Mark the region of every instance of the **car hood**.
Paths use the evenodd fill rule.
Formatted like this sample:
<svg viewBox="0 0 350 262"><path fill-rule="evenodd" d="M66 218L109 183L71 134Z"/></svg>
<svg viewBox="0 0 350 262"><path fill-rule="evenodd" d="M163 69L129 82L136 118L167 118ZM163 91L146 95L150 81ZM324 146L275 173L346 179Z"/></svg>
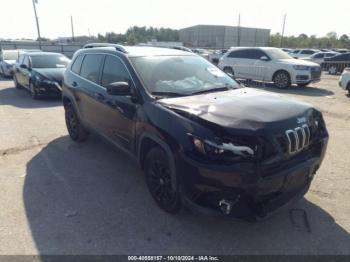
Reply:
<svg viewBox="0 0 350 262"><path fill-rule="evenodd" d="M319 66L318 64L313 62L307 61L303 59L282 59L278 61L280 61L280 62L293 65L312 66ZM308 58L309 60L309 57Z"/></svg>
<svg viewBox="0 0 350 262"><path fill-rule="evenodd" d="M52 81L56 81L60 83L61 83L63 79L63 75L66 69L67 68L52 68L48 69L47 68L43 69L33 69L33 71L34 71L42 76L47 79Z"/></svg>
<svg viewBox="0 0 350 262"><path fill-rule="evenodd" d="M280 130L285 130L299 126L309 121L311 115L315 110L312 106L306 103L294 100L288 99L278 95L249 88L241 88L234 90L186 97L162 99L157 101L162 105L182 115L195 120L199 120L230 129L241 130L245 133L249 131L253 132L270 133L280 132Z"/></svg>
<svg viewBox="0 0 350 262"><path fill-rule="evenodd" d="M4 60L5 63L10 65L14 65L16 61L17 60Z"/></svg>

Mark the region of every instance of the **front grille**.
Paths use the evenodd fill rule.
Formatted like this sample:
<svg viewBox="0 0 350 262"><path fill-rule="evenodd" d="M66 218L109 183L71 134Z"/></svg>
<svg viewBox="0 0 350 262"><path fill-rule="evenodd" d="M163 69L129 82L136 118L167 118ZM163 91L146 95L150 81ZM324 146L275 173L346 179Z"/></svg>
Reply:
<svg viewBox="0 0 350 262"><path fill-rule="evenodd" d="M309 145L310 141L310 137L311 135L309 127L306 124L301 127L298 127L292 130L292 129L285 132L287 139L288 144L287 145L289 154L294 154L301 151Z"/></svg>
<svg viewBox="0 0 350 262"><path fill-rule="evenodd" d="M320 79L321 75L321 68L319 67L312 67L311 70L311 78L314 79Z"/></svg>

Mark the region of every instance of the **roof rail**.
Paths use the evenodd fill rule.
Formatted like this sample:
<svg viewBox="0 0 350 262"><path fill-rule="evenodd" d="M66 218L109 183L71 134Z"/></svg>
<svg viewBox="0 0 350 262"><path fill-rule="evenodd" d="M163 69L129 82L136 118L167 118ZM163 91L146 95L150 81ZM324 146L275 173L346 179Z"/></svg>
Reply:
<svg viewBox="0 0 350 262"><path fill-rule="evenodd" d="M123 53L127 53L127 52L123 45L110 43L90 43L83 46L84 50L86 48L90 48L107 47L113 47L118 51L122 52Z"/></svg>

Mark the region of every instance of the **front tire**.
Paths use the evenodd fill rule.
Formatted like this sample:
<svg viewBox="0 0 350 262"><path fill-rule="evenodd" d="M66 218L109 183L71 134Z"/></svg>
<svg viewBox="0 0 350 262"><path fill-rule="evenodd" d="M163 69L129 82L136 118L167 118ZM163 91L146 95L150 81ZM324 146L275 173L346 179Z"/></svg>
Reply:
<svg viewBox="0 0 350 262"><path fill-rule="evenodd" d="M291 83L290 77L288 73L284 71L280 71L275 74L273 80L274 84L277 88L281 88L282 89L290 87Z"/></svg>
<svg viewBox="0 0 350 262"><path fill-rule="evenodd" d="M87 140L87 136L88 134L84 127L82 125L74 108L72 104L70 103L69 103L65 105L65 120L68 132L72 140L78 142L83 142Z"/></svg>
<svg viewBox="0 0 350 262"><path fill-rule="evenodd" d="M178 181L173 180L177 178L172 175L173 170L171 170L170 161L167 156L163 149L159 147L153 147L147 154L144 161L144 170L146 177L146 183L151 194L153 198L159 207L166 212L171 214L175 214L179 213L182 209L182 203L179 190L179 186ZM173 185L174 184L176 185L174 190Z"/></svg>

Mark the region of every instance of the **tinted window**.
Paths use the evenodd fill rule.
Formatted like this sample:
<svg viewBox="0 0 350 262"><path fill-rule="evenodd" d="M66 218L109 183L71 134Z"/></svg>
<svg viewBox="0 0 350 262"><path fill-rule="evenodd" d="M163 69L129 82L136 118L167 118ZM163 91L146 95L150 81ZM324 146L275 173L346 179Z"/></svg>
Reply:
<svg viewBox="0 0 350 262"><path fill-rule="evenodd" d="M118 58L111 56L107 56L105 62L102 77L102 86L106 86L105 87L114 82L126 82L130 83L130 77L124 65Z"/></svg>
<svg viewBox="0 0 350 262"><path fill-rule="evenodd" d="M324 54L320 53L321 54L317 54L313 57L316 58L323 58L324 56Z"/></svg>
<svg viewBox="0 0 350 262"><path fill-rule="evenodd" d="M252 49L250 50L246 50L246 54L248 59L252 59L259 60L261 57L266 56L267 56L264 52L258 49Z"/></svg>
<svg viewBox="0 0 350 262"><path fill-rule="evenodd" d="M62 55L31 55L31 59L32 67L35 68L64 68L68 66L69 60L68 58Z"/></svg>
<svg viewBox="0 0 350 262"><path fill-rule="evenodd" d="M81 66L83 59L83 57L85 56L81 55L77 57L71 67L71 69L74 73L79 74L80 72Z"/></svg>
<svg viewBox="0 0 350 262"><path fill-rule="evenodd" d="M82 77L87 79L93 82L98 83L99 77L100 68L102 63L103 57L103 55L96 55L92 54L90 55L86 55L83 61L80 74Z"/></svg>
<svg viewBox="0 0 350 262"><path fill-rule="evenodd" d="M304 50L300 53L303 54L309 54L310 55L315 53L315 51L309 50Z"/></svg>
<svg viewBox="0 0 350 262"><path fill-rule="evenodd" d="M248 58L249 54L248 56L247 50L238 50L236 51L232 51L229 55L228 57L233 58Z"/></svg>

